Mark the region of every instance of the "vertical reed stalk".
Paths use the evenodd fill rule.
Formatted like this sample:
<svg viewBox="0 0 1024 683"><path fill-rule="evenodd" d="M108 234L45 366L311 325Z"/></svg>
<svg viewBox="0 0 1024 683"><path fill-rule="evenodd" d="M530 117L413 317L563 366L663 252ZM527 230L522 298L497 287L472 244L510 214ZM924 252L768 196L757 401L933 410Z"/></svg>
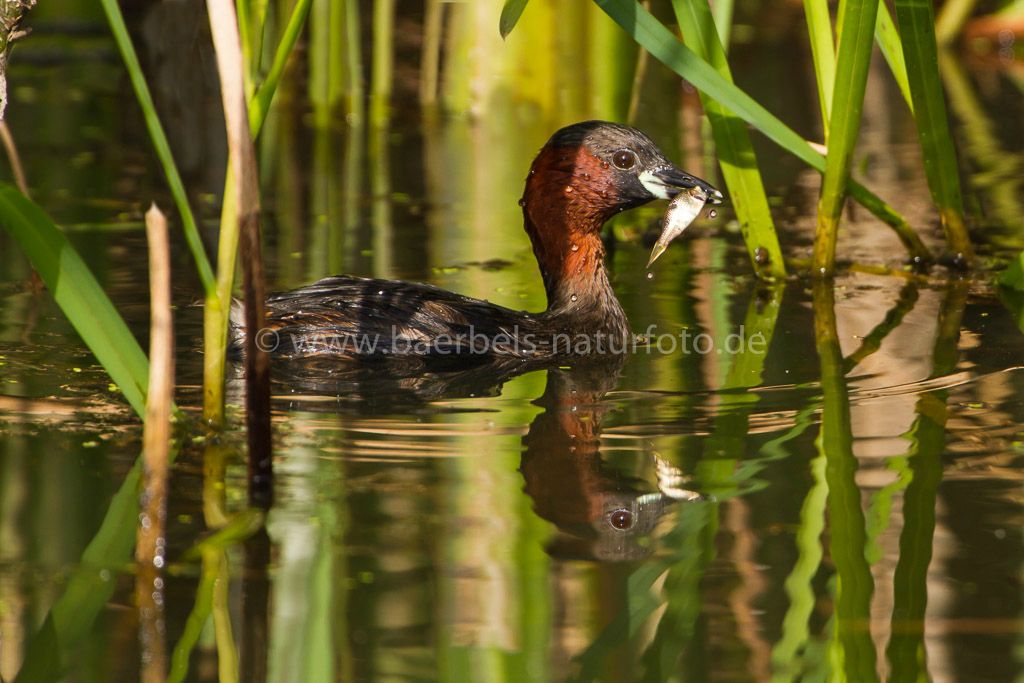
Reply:
<svg viewBox="0 0 1024 683"><path fill-rule="evenodd" d="M627 113L626 122L630 125L635 125L639 109L640 99L647 70L648 56L648 51L642 47L637 52L634 73L631 87L630 98ZM641 6L649 10L650 4L650 0L642 0Z"/></svg>
<svg viewBox="0 0 1024 683"><path fill-rule="evenodd" d="M920 144L924 159L924 168L933 200L938 209L948 246L960 264L967 266L973 261L973 250L966 227L959 177L959 170L939 73L934 11L930 0L897 0L894 5L901 28L901 38Z"/></svg>
<svg viewBox="0 0 1024 683"><path fill-rule="evenodd" d="M734 9L734 0L716 0L712 5L712 12L716 29L724 51L727 53L730 41Z"/></svg>
<svg viewBox="0 0 1024 683"><path fill-rule="evenodd" d="M221 227L218 245L217 272L215 291L206 295L204 304L204 419L211 426L222 426L224 419L224 384L226 360L228 319L234 282L238 244L237 216L233 164L230 159L225 178L225 188L220 223Z"/></svg>
<svg viewBox="0 0 1024 683"><path fill-rule="evenodd" d="M813 268L816 274L829 276L834 272L836 244L841 212L851 178L850 167L859 131L877 14L878 0L845 0L841 7L840 20L843 28L838 41L837 76L832 96L831 116L829 120L828 151L819 204L813 259Z"/></svg>
<svg viewBox="0 0 1024 683"><path fill-rule="evenodd" d="M906 66L899 34L888 8L884 2L879 2L875 33L875 40L895 79L902 95L913 114L914 109L910 91Z"/></svg>
<svg viewBox="0 0 1024 683"><path fill-rule="evenodd" d="M358 126L363 123L365 114L364 95L364 85L361 48L362 42L362 33L360 25L358 2L349 1L344 4L346 8L345 21L345 60L347 99L345 112L347 121L353 126Z"/></svg>
<svg viewBox="0 0 1024 683"><path fill-rule="evenodd" d="M373 7L373 36L371 78L370 111L369 113L371 124L375 126L385 126L390 118L390 105L393 83L393 53L395 0L375 0Z"/></svg>
<svg viewBox="0 0 1024 683"><path fill-rule="evenodd" d="M347 5L351 4L356 0L344 0L340 2L330 2L328 33L329 47L327 67L327 96L331 117L336 116L341 109L346 97L347 74L344 49L345 39Z"/></svg>
<svg viewBox="0 0 1024 683"><path fill-rule="evenodd" d="M135 585L140 624L139 629L140 646L143 654L142 679L145 683L160 683L166 678L167 662L163 623L163 610L161 570L164 565L168 468L174 379L173 332L170 285L171 271L166 218L154 204L145 215L149 252L150 304L151 309L149 378L143 441L143 489L136 544L135 556L139 569Z"/></svg>
<svg viewBox="0 0 1024 683"><path fill-rule="evenodd" d="M814 67L822 119L824 139L827 145L831 106L835 77L835 50L832 32L831 18L827 0L804 0L804 12L807 25Z"/></svg>
<svg viewBox="0 0 1024 683"><path fill-rule="evenodd" d="M287 64L290 55L305 23L310 10L311 0L297 0L283 32L271 65L266 77L249 101L249 125L251 134L254 139L258 136L265 120L270 106Z"/></svg>
<svg viewBox="0 0 1024 683"><path fill-rule="evenodd" d="M308 76L307 81L308 88L307 92L308 102L312 109L315 127L323 127L328 124L330 115L328 102L329 78L330 30L331 0L315 0L311 10L310 32L307 49Z"/></svg>
<svg viewBox="0 0 1024 683"><path fill-rule="evenodd" d="M443 6L440 0L426 0L424 23L424 35L422 48L419 96L421 105L425 107L434 107L437 103L442 31L443 27Z"/></svg>
<svg viewBox="0 0 1024 683"><path fill-rule="evenodd" d="M229 310L234 283L239 240L235 173L234 162L229 149L229 162L225 177L225 186L220 223L221 227L217 259L217 273L213 288L207 290L204 307L204 418L209 425L220 426L224 418L224 384ZM310 10L311 0L297 0L277 48L270 71L249 102L248 115L249 134L254 138L261 130L291 52L296 42Z"/></svg>
<svg viewBox="0 0 1024 683"><path fill-rule="evenodd" d="M729 189L751 261L758 275L767 278L784 277L786 272L767 198L757 166L757 159L744 122L719 102L700 91L701 102L712 128L723 176ZM717 73L730 82L732 78L723 47L715 30L710 7L706 0L673 0L673 7L686 43L696 54L714 67ZM767 258L757 257L763 252Z"/></svg>
<svg viewBox="0 0 1024 683"><path fill-rule="evenodd" d="M448 19L446 23L445 54L443 69L442 102L446 111L458 114L468 113L472 102L472 95L470 86L472 73L471 64L471 54L474 36L472 28L472 7L466 3L453 3L447 9Z"/></svg>
<svg viewBox="0 0 1024 683"><path fill-rule="evenodd" d="M237 181L232 183L234 205L237 212L236 223L222 225L222 230L234 231L241 245L243 265L243 287L245 298L246 337L245 341L247 425L248 429L250 498L254 505L268 507L272 493L269 366L269 356L257 343L258 332L265 327L265 296L259 232L259 196L254 147L250 131L242 73L243 65L234 7L229 0L209 0L208 5L211 28L220 78L232 175ZM219 300L222 307L230 299L226 297Z"/></svg>

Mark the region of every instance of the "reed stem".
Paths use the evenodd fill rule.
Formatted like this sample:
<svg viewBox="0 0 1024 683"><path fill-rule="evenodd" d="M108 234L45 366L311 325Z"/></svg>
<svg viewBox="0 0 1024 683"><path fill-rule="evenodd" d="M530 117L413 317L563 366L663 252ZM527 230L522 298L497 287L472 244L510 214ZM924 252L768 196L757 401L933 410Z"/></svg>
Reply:
<svg viewBox="0 0 1024 683"><path fill-rule="evenodd" d="M832 95L831 116L829 120L828 151L819 204L813 258L813 269L816 275L830 276L834 272L837 237L841 214L851 176L851 162L859 131L877 14L878 0L846 0L842 5L840 18L844 28L840 36L836 63L837 77Z"/></svg>
<svg viewBox="0 0 1024 683"><path fill-rule="evenodd" d="M443 6L440 0L427 0L426 4L424 22L424 35L422 49L419 97L422 107L434 107L437 103L443 23Z"/></svg>
<svg viewBox="0 0 1024 683"><path fill-rule="evenodd" d="M143 491L136 540L135 558L139 568L136 580L136 600L140 618L139 637L143 654L142 679L145 683L160 683L165 679L167 665L163 623L163 609L161 571L165 563L165 535L171 426L170 419L173 406L174 372L170 250L166 218L154 203L145 215L149 248L150 308L151 312L148 391L143 436Z"/></svg>
<svg viewBox="0 0 1024 683"><path fill-rule="evenodd" d="M272 494L269 365L267 351L258 345L259 333L266 326L264 302L265 298L259 231L259 193L253 140L250 132L243 78L243 63L233 6L229 0L209 0L208 6L220 80L232 176L237 180L232 185L236 217L235 232L241 244L246 327L245 344L247 425L248 429L250 498L257 507L269 507ZM221 311L229 299L220 297Z"/></svg>
<svg viewBox="0 0 1024 683"><path fill-rule="evenodd" d="M371 76L370 111L369 113L371 124L375 126L385 126L390 117L390 106L393 84L393 51L395 0L376 0L373 5L373 46Z"/></svg>

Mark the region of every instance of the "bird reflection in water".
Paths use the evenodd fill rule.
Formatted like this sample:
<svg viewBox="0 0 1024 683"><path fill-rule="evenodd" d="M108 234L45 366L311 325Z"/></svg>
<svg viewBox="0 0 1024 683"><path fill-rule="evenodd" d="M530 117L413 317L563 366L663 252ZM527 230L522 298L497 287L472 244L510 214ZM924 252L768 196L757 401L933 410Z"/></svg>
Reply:
<svg viewBox="0 0 1024 683"><path fill-rule="evenodd" d="M546 391L533 403L543 409L533 420L523 440L524 449L520 466L526 494L533 500L533 511L558 529L547 550L553 557L607 562L637 560L653 553L652 535L658 523L681 504L704 500L683 471L653 452L643 457L653 458L654 481L624 474L608 464L601 452L601 433L605 416L616 406L605 397L616 385L627 357L620 354L573 359L572 366L483 358L476 366L449 368L433 365L428 369L415 359L391 359L386 363L337 364L329 359L312 358L282 362L274 367L279 401L290 395L295 401L288 407L305 410L354 410L361 414L393 414L396 410L411 412L426 409L436 413L435 401L500 395L503 383L530 370L546 369ZM458 411L457 405L447 404L445 411Z"/></svg>
<svg viewBox="0 0 1024 683"><path fill-rule="evenodd" d="M604 396L616 386L621 360L604 359L612 363L584 363L569 369L549 368L545 393L534 402L544 409L533 421L524 440L525 447L520 469L535 512L558 528L558 533L548 547L548 553L558 558L595 560L607 562L635 560L649 555L653 550L652 535L659 521L674 509L677 503L699 501L705 497L687 487L688 478L681 470L654 454L657 489L644 479L624 475L608 465L602 457L600 440L603 420L613 406Z"/></svg>

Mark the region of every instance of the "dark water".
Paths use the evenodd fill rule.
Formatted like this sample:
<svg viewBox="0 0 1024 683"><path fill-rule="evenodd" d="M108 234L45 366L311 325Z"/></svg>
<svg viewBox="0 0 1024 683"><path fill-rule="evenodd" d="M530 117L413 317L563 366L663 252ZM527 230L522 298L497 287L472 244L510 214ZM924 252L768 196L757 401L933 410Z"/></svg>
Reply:
<svg viewBox="0 0 1024 683"><path fill-rule="evenodd" d="M141 427L45 292L33 291L26 262L0 233L0 678L134 681L165 665L187 680L300 681L339 680L866 680L1012 681L1024 676L1022 489L1024 453L1024 334L984 272L964 279L937 268L927 277L850 270L830 285L797 278L773 288L755 283L729 212L697 223L647 274L645 234L665 209L657 204L616 220L610 270L633 327L661 342L618 363L581 364L502 378L456 373L399 378L277 375L274 404L276 500L262 527L248 512L239 410L230 431L214 444L195 423L182 425L169 495L168 552L156 638L142 641L130 554ZM477 109L468 117L421 117L413 105L416 46L396 42L396 111L388 130L349 126L336 114L323 120L301 77L288 84L261 143L268 265L273 288L285 289L337 271L426 281L517 308L542 309L544 297L516 206L528 161L554 128L575 119L615 115L622 103L589 101L585 83L532 93L513 78L476 79ZM43 15L36 48L19 46L10 117L36 198L69 233L141 339L148 324L142 210L151 199L171 206L113 47L86 8L81 26ZM979 248L986 259L1021 247L1022 96L1012 70L965 69L959 55L943 65ZM133 18L194 204L214 239L224 158L203 33L162 4ZM939 244L911 122L881 64L873 71L857 171ZM739 82L812 139L814 104L806 55L768 30L756 46L739 41L733 55ZM690 170L712 179L688 94L652 66L639 123ZM793 161L766 146L759 148L788 254L808 254L817 180ZM175 243L179 404L196 419L201 401L199 288L182 241ZM847 218L839 254L862 265L899 267L899 243L865 212L854 207ZM166 49L187 39L198 46L186 59ZM229 403L241 403L238 380L230 381ZM570 31L562 51L584 40ZM414 36L417 17L398 22Z"/></svg>

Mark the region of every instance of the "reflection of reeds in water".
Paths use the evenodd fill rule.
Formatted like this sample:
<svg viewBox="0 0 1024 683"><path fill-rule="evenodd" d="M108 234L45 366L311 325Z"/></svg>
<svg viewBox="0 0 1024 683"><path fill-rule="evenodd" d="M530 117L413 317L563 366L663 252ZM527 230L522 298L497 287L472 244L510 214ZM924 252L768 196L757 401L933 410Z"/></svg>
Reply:
<svg viewBox="0 0 1024 683"><path fill-rule="evenodd" d="M844 670L849 680L866 681L877 680L875 649L870 636L870 603L874 585L864 553L866 542L864 516L860 499L860 491L855 481L857 462L853 453L849 398L836 328L834 292L829 283L817 282L814 289L815 330L818 352L821 362L823 405L818 447L826 462L825 477L829 492L828 504L830 537L829 551L838 575L838 581L835 611L835 646L841 650Z"/></svg>
<svg viewBox="0 0 1024 683"><path fill-rule="evenodd" d="M1024 158L1019 150L1015 152L1008 149L1006 144L1000 140L995 127L965 69L955 55L943 50L939 55L939 64L951 109L958 119L957 132L964 142L964 150L974 167L974 172L970 174L970 183L981 195L983 211L997 220L999 225L1010 230L1024 219L1024 203L1021 199L1024 180ZM1020 248L1019 239L1010 238L1008 247Z"/></svg>

